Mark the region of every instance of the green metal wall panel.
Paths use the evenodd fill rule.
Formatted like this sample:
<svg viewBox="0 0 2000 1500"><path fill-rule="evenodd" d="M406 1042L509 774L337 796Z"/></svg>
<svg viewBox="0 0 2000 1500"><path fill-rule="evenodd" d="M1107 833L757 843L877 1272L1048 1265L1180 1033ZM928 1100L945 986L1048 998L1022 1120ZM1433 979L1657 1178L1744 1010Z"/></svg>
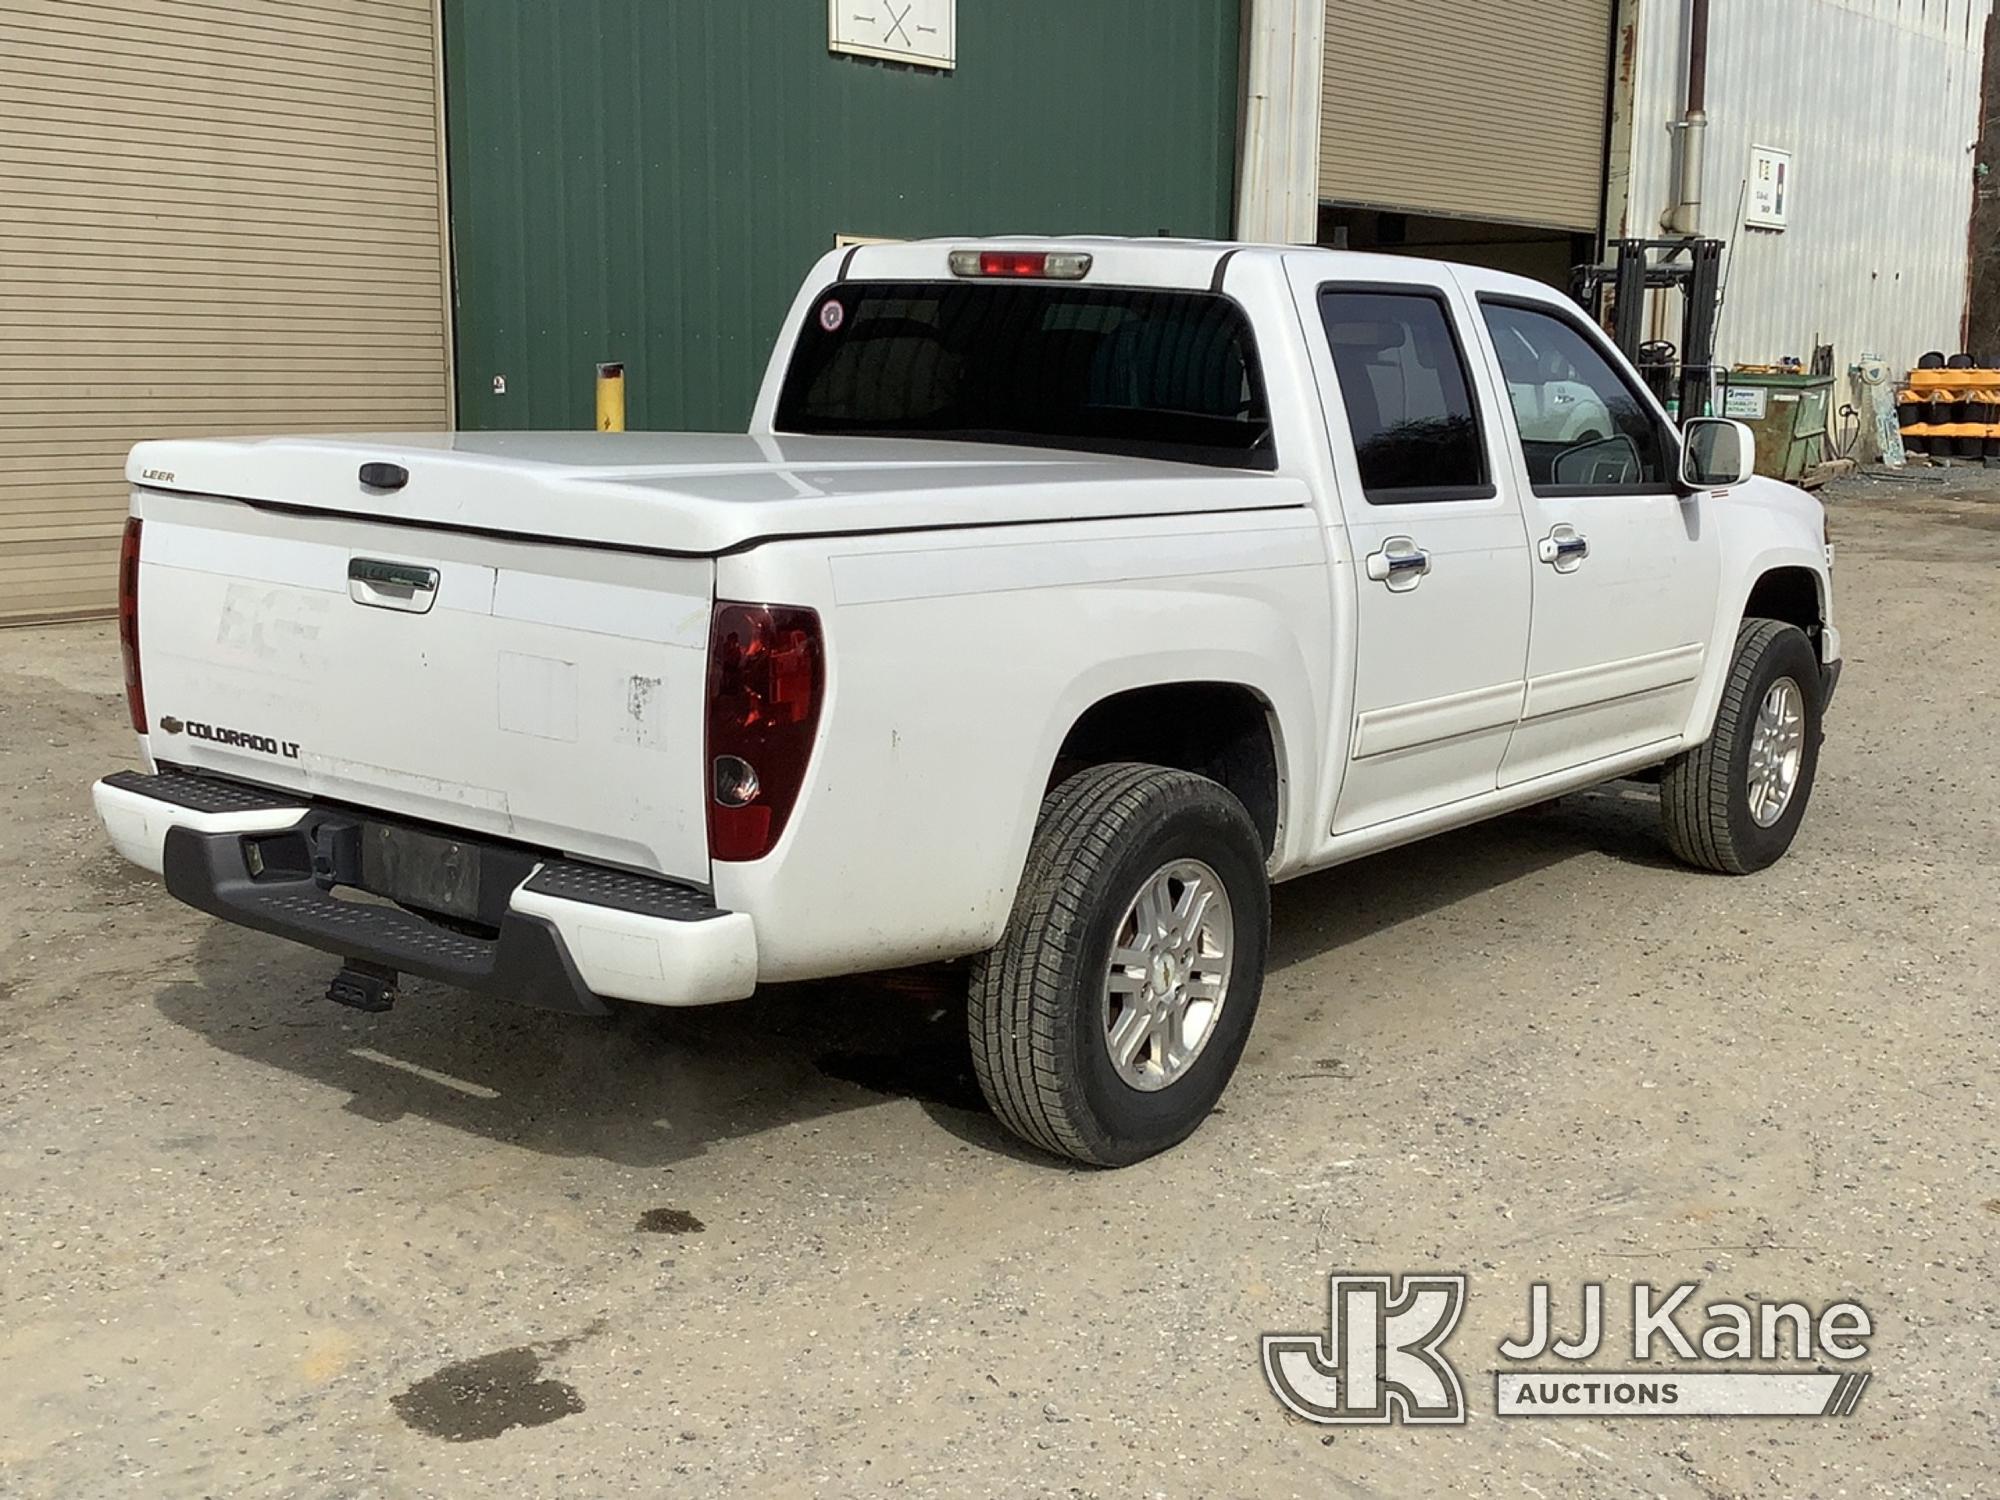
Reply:
<svg viewBox="0 0 2000 1500"><path fill-rule="evenodd" d="M627 362L630 427L741 429L786 305L805 269L842 234L900 237L1007 232L1226 235L1234 177L1239 0L960 0L956 71L943 73L828 54L826 0L444 0L447 120L457 298L459 421L467 428L587 428L593 424L592 368L601 359Z"/></svg>

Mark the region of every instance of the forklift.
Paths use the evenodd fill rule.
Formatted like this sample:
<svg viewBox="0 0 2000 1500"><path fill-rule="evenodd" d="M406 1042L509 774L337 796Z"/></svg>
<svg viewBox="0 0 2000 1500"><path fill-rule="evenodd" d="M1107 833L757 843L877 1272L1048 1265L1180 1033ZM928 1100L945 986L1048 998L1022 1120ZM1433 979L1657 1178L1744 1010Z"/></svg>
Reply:
<svg viewBox="0 0 2000 1500"><path fill-rule="evenodd" d="M1721 239L1688 237L1667 239L1617 239L1606 241L1607 262L1574 268L1570 293L1601 327L1607 327L1613 339L1675 419L1710 414L1713 397L1715 338L1722 291L1720 277L1724 246ZM1670 341L1644 339L1647 292L1674 289L1682 293L1682 325L1678 347ZM1607 289L1610 301L1608 325L1605 307Z"/></svg>

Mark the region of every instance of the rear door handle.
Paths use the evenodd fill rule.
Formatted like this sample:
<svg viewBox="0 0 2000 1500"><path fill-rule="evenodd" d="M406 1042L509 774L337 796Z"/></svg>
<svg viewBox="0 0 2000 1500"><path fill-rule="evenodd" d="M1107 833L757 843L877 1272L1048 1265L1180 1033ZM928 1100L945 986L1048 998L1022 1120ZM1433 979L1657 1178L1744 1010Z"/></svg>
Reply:
<svg viewBox="0 0 2000 1500"><path fill-rule="evenodd" d="M1372 580L1384 582L1391 591L1404 592L1414 588L1431 569L1430 555L1408 537L1393 537L1385 540L1380 550L1367 556L1365 560L1366 575Z"/></svg>
<svg viewBox="0 0 2000 1500"><path fill-rule="evenodd" d="M350 598L361 605L421 614L429 611L435 601L440 572L433 567L354 556L348 563L348 583Z"/></svg>
<svg viewBox="0 0 2000 1500"><path fill-rule="evenodd" d="M1559 572L1574 572L1588 555L1588 540L1567 523L1554 527L1548 536L1542 539L1538 548L1540 560L1551 565Z"/></svg>

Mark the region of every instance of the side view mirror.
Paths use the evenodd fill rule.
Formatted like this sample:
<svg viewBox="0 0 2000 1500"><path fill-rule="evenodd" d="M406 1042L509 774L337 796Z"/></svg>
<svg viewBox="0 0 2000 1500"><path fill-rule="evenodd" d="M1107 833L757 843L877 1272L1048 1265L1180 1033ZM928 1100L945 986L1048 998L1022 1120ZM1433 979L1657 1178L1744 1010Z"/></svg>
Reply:
<svg viewBox="0 0 2000 1500"><path fill-rule="evenodd" d="M1689 419L1684 423L1679 479L1688 492L1729 488L1742 482L1754 471L1754 436L1743 422L1724 418L1702 417Z"/></svg>

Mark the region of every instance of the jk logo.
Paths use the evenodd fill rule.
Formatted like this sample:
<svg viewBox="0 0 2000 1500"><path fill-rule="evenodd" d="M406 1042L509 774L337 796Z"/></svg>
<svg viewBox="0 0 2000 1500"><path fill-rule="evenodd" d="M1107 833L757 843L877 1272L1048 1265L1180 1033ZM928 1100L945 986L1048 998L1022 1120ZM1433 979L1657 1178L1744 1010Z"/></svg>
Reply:
<svg viewBox="0 0 2000 1500"><path fill-rule="evenodd" d="M1330 1316L1328 1334L1265 1334L1262 1339L1263 1368L1273 1392L1290 1411L1317 1424L1406 1423L1463 1424L1466 1420L1464 1394L1457 1372L1440 1351L1462 1313L1467 1282L1464 1275L1404 1276L1397 1295L1390 1275L1336 1274L1329 1276Z"/></svg>

